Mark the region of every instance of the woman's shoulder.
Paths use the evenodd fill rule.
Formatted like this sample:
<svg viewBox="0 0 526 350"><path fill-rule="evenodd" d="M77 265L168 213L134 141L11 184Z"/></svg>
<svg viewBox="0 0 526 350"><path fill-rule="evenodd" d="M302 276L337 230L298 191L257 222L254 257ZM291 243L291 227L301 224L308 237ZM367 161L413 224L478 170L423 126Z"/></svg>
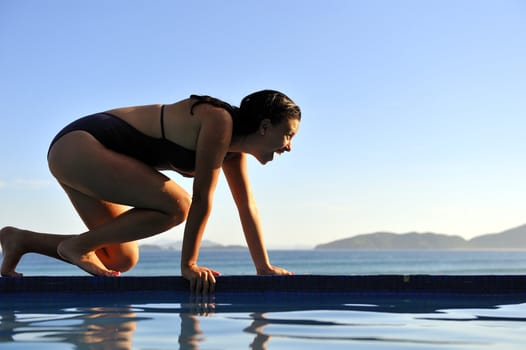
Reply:
<svg viewBox="0 0 526 350"><path fill-rule="evenodd" d="M216 98L206 95L191 95L189 100L191 104L190 113L193 114L195 109L200 106L207 107L207 111L214 111L222 110L227 112L231 116L229 117L234 117L237 112L238 108L233 106L226 102Z"/></svg>

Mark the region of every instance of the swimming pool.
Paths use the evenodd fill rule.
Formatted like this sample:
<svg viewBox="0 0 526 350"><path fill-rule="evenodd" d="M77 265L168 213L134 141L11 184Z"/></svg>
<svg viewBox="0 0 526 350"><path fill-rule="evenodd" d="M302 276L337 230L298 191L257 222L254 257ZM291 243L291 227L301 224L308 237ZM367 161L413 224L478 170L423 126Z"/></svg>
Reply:
<svg viewBox="0 0 526 350"><path fill-rule="evenodd" d="M0 278L0 338L2 349L66 349L79 348L138 349L350 349L523 349L526 342L526 278L519 276L421 276L376 275L371 276L224 276L219 278L215 297L201 298L189 295L186 281L178 277L127 277L115 278L73 277L33 277L18 279Z"/></svg>

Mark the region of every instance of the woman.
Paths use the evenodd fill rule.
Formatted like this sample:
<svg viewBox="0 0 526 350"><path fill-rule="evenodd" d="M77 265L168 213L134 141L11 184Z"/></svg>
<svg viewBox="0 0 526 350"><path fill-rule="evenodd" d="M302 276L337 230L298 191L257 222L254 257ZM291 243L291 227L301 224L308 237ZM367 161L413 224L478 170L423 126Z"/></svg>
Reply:
<svg viewBox="0 0 526 350"><path fill-rule="evenodd" d="M247 173L247 153L263 164L272 160L275 153L280 154L291 150L291 140L298 130L301 114L299 107L287 96L277 91L263 90L244 97L239 109L212 97L193 95L189 98L170 105L151 105L116 109L82 118L65 127L52 141L48 154L49 168L67 194L78 213L87 226L89 231L79 235L60 235L35 232L8 227L0 230L0 238L4 256L0 271L3 276L17 277L23 276L14 270L22 255L29 252L39 253L72 263L91 274L101 276L113 276L130 269L138 262L139 254L137 240L163 232L185 221L180 273L189 281L193 292L213 292L217 271L197 265L199 248L212 205L213 194L222 168L238 209L245 237L258 274L291 274L284 269L271 265L264 244L260 222ZM194 179L192 198L185 190L158 170L171 169Z"/></svg>

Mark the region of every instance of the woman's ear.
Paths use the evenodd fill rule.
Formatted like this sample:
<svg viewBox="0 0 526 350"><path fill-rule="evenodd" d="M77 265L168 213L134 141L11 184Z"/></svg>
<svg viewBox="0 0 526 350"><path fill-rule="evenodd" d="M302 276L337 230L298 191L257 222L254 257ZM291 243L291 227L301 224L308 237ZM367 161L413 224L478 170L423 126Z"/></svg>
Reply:
<svg viewBox="0 0 526 350"><path fill-rule="evenodd" d="M265 135L265 134L267 130L271 125L271 123L270 119L266 118L260 122L260 124L259 131L262 136Z"/></svg>

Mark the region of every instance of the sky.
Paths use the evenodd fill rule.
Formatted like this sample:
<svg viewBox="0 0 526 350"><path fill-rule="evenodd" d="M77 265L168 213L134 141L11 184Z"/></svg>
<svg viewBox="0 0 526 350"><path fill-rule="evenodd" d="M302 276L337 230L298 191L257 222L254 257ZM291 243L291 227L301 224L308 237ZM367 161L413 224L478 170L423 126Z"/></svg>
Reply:
<svg viewBox="0 0 526 350"><path fill-rule="evenodd" d="M432 232L469 237L506 230L526 223L526 164L524 160L526 120L526 1L438 0L421 1L363 0L174 1L100 0L80 1L58 0L0 0L0 226L11 225L42 232L81 233L85 228L47 167L46 156L49 143L59 129L78 117L117 107L158 103L171 103L194 94L208 94L237 105L244 95L263 89L277 89L289 95L302 108L302 121L291 152L264 166L251 159L249 168L268 247L305 247L370 232ZM218 186L205 238L223 244L245 244L236 210L223 177ZM182 240L183 227L177 227L145 242L162 243ZM165 173L189 191L192 182L170 171Z"/></svg>

